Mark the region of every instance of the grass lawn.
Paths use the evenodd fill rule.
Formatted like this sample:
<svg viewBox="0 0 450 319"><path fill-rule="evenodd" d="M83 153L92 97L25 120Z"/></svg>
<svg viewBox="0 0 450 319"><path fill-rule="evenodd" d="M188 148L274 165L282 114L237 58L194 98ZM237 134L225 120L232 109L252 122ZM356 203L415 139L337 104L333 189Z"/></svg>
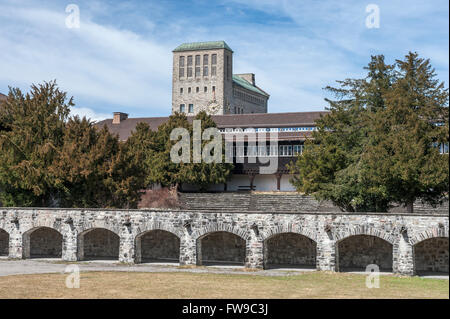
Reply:
<svg viewBox="0 0 450 319"><path fill-rule="evenodd" d="M251 275L180 273L93 272L81 272L80 288L68 289L65 285L67 274L52 274L18 275L0 277L0 298L195 298L318 298L449 298L449 280L427 279L415 277L380 276L380 288L365 288L365 275L340 273L312 272L290 276L275 277Z"/></svg>

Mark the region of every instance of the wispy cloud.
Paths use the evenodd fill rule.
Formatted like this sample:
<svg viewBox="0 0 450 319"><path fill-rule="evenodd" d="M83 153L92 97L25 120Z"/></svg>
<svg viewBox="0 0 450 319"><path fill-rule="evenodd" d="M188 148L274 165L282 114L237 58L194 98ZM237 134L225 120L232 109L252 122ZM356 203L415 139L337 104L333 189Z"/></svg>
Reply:
<svg viewBox="0 0 450 319"><path fill-rule="evenodd" d="M367 29L365 23L367 3L359 1L222 0L215 2L203 0L162 2L150 1L109 2L98 0L80 0L81 29L68 29L65 25L65 6L58 1L48 1L43 4L27 0L4 0L0 5L0 91L5 91L8 85L18 86L25 89L32 83L56 79L61 87L75 97L77 111L99 120L115 111L124 111L133 116L153 116L166 115L170 112L171 96L172 49L182 42L224 39L234 49L234 73L255 72L257 84L270 94L269 111L275 112L320 110L325 107L323 87L343 78L363 75L362 67L367 64L372 54L385 54L389 62L401 57L411 50L430 58L441 79L448 80L448 2L441 0L431 2L383 0L376 1L380 8L381 24L379 29Z"/></svg>

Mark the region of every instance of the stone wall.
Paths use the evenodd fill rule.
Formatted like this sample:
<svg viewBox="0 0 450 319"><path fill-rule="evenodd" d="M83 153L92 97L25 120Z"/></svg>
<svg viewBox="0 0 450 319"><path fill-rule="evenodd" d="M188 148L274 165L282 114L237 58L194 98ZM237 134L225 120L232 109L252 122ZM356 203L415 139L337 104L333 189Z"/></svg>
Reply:
<svg viewBox="0 0 450 319"><path fill-rule="evenodd" d="M266 247L265 254L267 255L265 260L267 268L273 265L307 266L316 266L316 242L302 235L291 233L284 233L282 234L278 234L266 240Z"/></svg>
<svg viewBox="0 0 450 319"><path fill-rule="evenodd" d="M81 237L79 241L83 243L83 260L104 258L109 259L118 259L119 253L119 236L113 232L109 230L100 228L97 228L90 231L85 232Z"/></svg>
<svg viewBox="0 0 450 319"><path fill-rule="evenodd" d="M5 231L0 229L0 256L8 256L8 250L9 234Z"/></svg>
<svg viewBox="0 0 450 319"><path fill-rule="evenodd" d="M312 255L312 251L303 244L296 244L289 235L282 235L279 240L270 241L277 235L291 233L301 235L315 243L315 266L317 270L338 270L339 264L346 263L345 248L362 264L376 261L382 268L389 266L383 245L392 245L392 269L395 273L412 274L416 273L415 260L429 260L427 251L446 251L448 256L448 214L428 213L424 214L380 213L353 213L310 211L306 209L294 213L265 213L260 211L244 212L239 209L226 211L214 210L120 210L92 209L32 209L4 208L0 211L0 228L9 233L8 252L10 258L28 258L27 252L33 244L33 236L29 236L31 230L48 227L62 234L62 259L68 261L81 260L85 258L85 252L96 251L95 255L114 256L116 260L132 263L141 261L142 246L139 239L147 232L157 230L169 232L179 239L179 261L181 265L196 265L206 259L223 259L241 260L243 248L245 242L245 267L262 268L269 263L272 255L276 263L293 257L285 254L294 246L298 248L298 253L292 261L296 263L311 263L311 259L301 257ZM357 244L352 244L346 239L364 234L364 243L368 235L378 238L373 243L378 250L359 249ZM98 239L97 246L89 243L89 233L94 234L95 229L104 229L103 234L109 238ZM425 250L420 248L420 243L428 239L440 237L447 239L436 243L437 247L426 245ZM436 262L441 265L435 269L442 270L448 269L448 259L438 257ZM8 236L1 236L0 246L4 246ZM220 232L227 232L228 239L219 235ZM231 234L238 236L239 240L234 239ZM381 259L378 251L383 254Z"/></svg>
<svg viewBox="0 0 450 319"><path fill-rule="evenodd" d="M62 253L62 247L63 239L61 234L57 231L51 228L46 227L42 227L34 230L29 234L29 256L32 258L53 257L60 258Z"/></svg>
<svg viewBox="0 0 450 319"><path fill-rule="evenodd" d="M167 231L161 230L154 230L146 233L139 237L140 242L140 246L141 262L163 260L177 261L179 260L180 252L180 239L175 235Z"/></svg>
<svg viewBox="0 0 450 319"><path fill-rule="evenodd" d="M244 265L245 261L246 247L246 243L244 239L234 234L227 232L220 231L218 232L211 233L203 237L198 240L197 249L199 254L198 259L198 264L215 263L238 263Z"/></svg>
<svg viewBox="0 0 450 319"><path fill-rule="evenodd" d="M382 270L392 271L393 258L393 245L383 239L374 236L358 235L356 236L349 237L339 242L337 247L338 255L338 261L337 261L339 270L365 270L366 266L370 264L376 264Z"/></svg>
<svg viewBox="0 0 450 319"><path fill-rule="evenodd" d="M419 243L415 246L415 263L417 272L426 272L430 271L435 272L449 272L449 238L433 238L423 241Z"/></svg>

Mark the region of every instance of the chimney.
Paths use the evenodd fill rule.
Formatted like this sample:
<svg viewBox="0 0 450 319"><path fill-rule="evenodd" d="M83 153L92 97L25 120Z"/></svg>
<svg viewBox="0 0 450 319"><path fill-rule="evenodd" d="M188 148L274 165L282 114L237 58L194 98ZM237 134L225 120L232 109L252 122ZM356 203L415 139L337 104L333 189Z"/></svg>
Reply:
<svg viewBox="0 0 450 319"><path fill-rule="evenodd" d="M120 123L128 118L128 114L120 112L115 112L114 111L113 116L114 114L112 124L120 124Z"/></svg>
<svg viewBox="0 0 450 319"><path fill-rule="evenodd" d="M236 75L250 83L254 86L255 86L255 74L251 73L247 73L243 74L236 74Z"/></svg>

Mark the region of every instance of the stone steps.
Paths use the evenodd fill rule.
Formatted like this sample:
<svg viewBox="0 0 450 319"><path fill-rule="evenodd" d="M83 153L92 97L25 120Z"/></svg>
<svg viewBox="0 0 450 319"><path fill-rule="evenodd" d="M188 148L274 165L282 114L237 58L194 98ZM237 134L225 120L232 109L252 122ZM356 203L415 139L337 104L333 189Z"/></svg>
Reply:
<svg viewBox="0 0 450 319"><path fill-rule="evenodd" d="M328 201L317 201L314 197L296 193L288 194L274 194L243 192L225 192L221 193L179 193L179 202L184 209L201 210L243 211L284 212L294 213L297 212L338 212L341 210ZM448 213L449 206L447 200L440 206L434 208L429 205L425 205L417 201L414 205L414 212L418 214L437 213ZM389 211L395 213L402 213L406 212L405 208L401 207L397 207Z"/></svg>

